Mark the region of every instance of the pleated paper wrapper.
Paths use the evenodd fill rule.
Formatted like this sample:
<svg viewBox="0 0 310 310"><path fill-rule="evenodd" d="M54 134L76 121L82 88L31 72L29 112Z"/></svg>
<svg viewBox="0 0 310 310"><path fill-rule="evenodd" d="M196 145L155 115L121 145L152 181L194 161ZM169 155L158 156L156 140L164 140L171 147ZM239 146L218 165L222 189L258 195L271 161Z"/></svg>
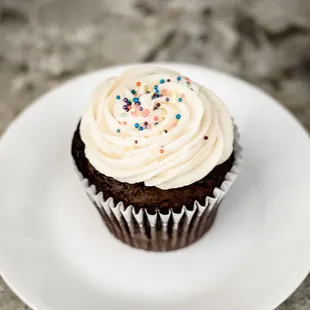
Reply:
<svg viewBox="0 0 310 310"><path fill-rule="evenodd" d="M102 192L98 192L95 185L89 183L89 180L83 177L74 164L75 168L90 199L97 208L110 232L117 238L123 242L135 248L153 251L169 251L179 249L191 244L203 236L210 228L216 216L219 204L235 180L240 171L242 160L242 149L239 143L240 136L235 126L235 140L234 144L235 160L231 169L226 175L224 180L219 188L214 189L212 197L207 196L203 205L196 201L192 206L183 206L176 212L171 209L164 213L159 209L150 213L145 207L138 210L132 206L126 206L121 202L114 204L113 197L105 198Z"/></svg>

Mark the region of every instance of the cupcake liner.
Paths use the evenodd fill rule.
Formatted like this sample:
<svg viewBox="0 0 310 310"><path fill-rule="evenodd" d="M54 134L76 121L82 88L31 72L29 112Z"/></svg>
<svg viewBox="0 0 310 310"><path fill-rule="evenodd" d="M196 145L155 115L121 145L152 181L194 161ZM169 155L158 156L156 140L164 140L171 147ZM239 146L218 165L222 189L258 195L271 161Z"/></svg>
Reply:
<svg viewBox="0 0 310 310"><path fill-rule="evenodd" d="M238 175L242 161L242 149L239 144L240 136L236 126L234 131L235 137L234 144L235 160L231 169L226 175L224 180L219 188L215 188L212 197L207 196L203 205L196 201L192 206L183 206L180 211L176 212L171 209L164 213L159 209L151 213L145 208L141 208L137 210L131 205L126 207L123 202L115 203L112 197L105 199L103 193L97 191L96 186L90 183L78 170L74 162L74 165L82 182L84 188L90 199L97 208L105 223L112 234L120 240L129 245L136 248L153 251L169 251L178 249L186 246L194 242L204 235L210 228L216 216L218 206Z"/></svg>

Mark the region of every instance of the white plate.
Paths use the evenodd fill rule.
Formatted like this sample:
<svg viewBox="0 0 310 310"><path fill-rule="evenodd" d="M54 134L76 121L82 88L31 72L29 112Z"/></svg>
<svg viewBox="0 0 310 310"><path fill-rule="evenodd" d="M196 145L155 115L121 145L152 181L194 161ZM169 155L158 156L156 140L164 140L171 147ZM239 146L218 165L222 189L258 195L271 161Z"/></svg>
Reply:
<svg viewBox="0 0 310 310"><path fill-rule="evenodd" d="M71 165L70 146L73 131L95 85L108 76L119 74L125 67L110 68L77 78L48 93L27 109L11 126L0 142L0 266L3 277L20 297L33 308L42 310L163 309L262 310L273 309L293 292L310 270L310 207L310 145L308 135L290 114L266 94L244 82L230 76L200 67L170 63L171 68L175 69L210 88L225 101L240 129L245 159L243 172L234 185L224 202L212 230L200 241L185 249L169 253L150 253L130 248L113 238L104 226L97 212L84 193Z"/></svg>

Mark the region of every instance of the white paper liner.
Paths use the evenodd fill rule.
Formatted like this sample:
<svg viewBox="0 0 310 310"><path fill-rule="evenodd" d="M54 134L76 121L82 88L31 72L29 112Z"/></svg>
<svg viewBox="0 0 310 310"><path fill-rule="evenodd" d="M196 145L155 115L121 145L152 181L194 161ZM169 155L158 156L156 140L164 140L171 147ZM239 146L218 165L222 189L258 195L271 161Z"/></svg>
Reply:
<svg viewBox="0 0 310 310"><path fill-rule="evenodd" d="M226 175L224 180L219 188L214 189L212 197L207 196L203 205L196 201L193 206L183 206L180 211L176 212L171 209L165 214L159 209L153 213L149 213L147 209L142 208L137 211L132 205L125 207L122 202L115 204L112 197L105 199L102 192L97 192L95 185L89 184L89 182L78 170L74 162L76 170L89 197L100 213L105 223L113 235L125 243L137 248L154 251L168 251L178 249L188 245L199 239L211 226L215 217L217 209L221 201L235 180L240 171L242 160L242 149L239 143L240 136L236 126L235 127L234 152L235 160L231 169Z"/></svg>

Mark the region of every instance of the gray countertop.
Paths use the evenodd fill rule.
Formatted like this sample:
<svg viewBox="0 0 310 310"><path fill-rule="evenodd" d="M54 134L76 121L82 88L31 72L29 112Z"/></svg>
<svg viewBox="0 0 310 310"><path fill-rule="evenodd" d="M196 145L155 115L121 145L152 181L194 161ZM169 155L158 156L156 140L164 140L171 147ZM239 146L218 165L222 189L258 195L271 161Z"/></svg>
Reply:
<svg viewBox="0 0 310 310"><path fill-rule="evenodd" d="M16 116L36 97L66 80L78 74L107 66L126 62L155 61L183 61L210 67L239 76L264 89L285 105L310 131L310 0L160 0L154 1L144 0L0 0L0 134ZM308 278L290 298L276 310L310 310L310 278ZM14 310L29 309L11 291L0 278L0 310Z"/></svg>

